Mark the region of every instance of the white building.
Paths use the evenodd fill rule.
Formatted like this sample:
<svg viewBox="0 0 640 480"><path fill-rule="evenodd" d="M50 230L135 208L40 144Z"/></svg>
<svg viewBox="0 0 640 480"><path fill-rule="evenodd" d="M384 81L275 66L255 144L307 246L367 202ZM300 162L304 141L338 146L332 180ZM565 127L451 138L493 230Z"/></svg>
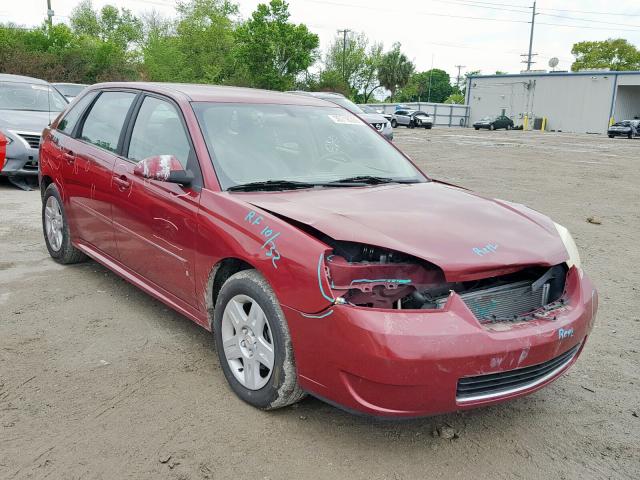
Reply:
<svg viewBox="0 0 640 480"><path fill-rule="evenodd" d="M640 118L640 72L595 71L591 72L528 72L519 74L472 76L467 80L466 101L470 109L469 126L484 116L505 114L513 119L516 125L523 125L525 116L529 117L530 127L534 125L533 118L547 117L546 130L582 133L605 133L612 118L616 121L629 119Z"/></svg>

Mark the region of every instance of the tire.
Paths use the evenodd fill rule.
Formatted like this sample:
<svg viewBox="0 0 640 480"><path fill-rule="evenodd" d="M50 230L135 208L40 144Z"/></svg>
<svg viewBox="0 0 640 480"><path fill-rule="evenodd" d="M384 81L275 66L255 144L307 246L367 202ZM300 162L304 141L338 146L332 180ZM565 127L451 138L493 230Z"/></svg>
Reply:
<svg viewBox="0 0 640 480"><path fill-rule="evenodd" d="M493 131L494 129L495 131L495 126L494 124L490 124L489 126L489 130Z"/></svg>
<svg viewBox="0 0 640 480"><path fill-rule="evenodd" d="M633 134L631 133L629 133L628 136L629 139L632 139L633 138Z"/></svg>
<svg viewBox="0 0 640 480"><path fill-rule="evenodd" d="M476 131L479 131L480 128L478 127L474 127Z"/></svg>
<svg viewBox="0 0 640 480"><path fill-rule="evenodd" d="M415 128L415 125L413 121L410 121L408 125L407 126L408 128L413 129Z"/></svg>
<svg viewBox="0 0 640 480"><path fill-rule="evenodd" d="M55 184L51 183L46 189L42 199L42 224L44 237L47 249L51 257L57 262L61 264L72 264L81 262L87 259L86 255L72 245L70 232L67 219L60 194Z"/></svg>
<svg viewBox="0 0 640 480"><path fill-rule="evenodd" d="M614 138L614 135L608 135L609 138L612 139Z"/></svg>
<svg viewBox="0 0 640 480"><path fill-rule="evenodd" d="M301 400L307 394L299 387L291 339L287 323L276 297L265 278L255 270L244 270L233 275L225 282L219 293L214 311L213 327L216 349L223 372L231 388L240 399L257 408L264 410L271 410L288 406ZM248 375L245 366L252 365ZM256 319L253 323L248 314Z"/></svg>
<svg viewBox="0 0 640 480"><path fill-rule="evenodd" d="M393 119L392 118L391 123L392 128L396 128L398 124L397 125L397 120Z"/></svg>
<svg viewBox="0 0 640 480"><path fill-rule="evenodd" d="M431 130L432 129L432 125L429 125L425 126L425 129Z"/></svg>
<svg viewBox="0 0 640 480"><path fill-rule="evenodd" d="M506 130L509 131L513 128L512 127L510 124L506 126Z"/></svg>

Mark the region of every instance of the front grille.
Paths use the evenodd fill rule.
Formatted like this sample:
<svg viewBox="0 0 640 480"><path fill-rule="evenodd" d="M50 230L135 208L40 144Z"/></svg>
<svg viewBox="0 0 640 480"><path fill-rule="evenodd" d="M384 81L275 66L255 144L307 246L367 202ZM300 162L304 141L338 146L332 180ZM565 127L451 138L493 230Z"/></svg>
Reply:
<svg viewBox="0 0 640 480"><path fill-rule="evenodd" d="M18 133L18 135L24 139L32 149L38 149L40 144L40 135L34 134Z"/></svg>
<svg viewBox="0 0 640 480"><path fill-rule="evenodd" d="M500 321L511 321L516 320L521 316L543 307L548 302L549 292L549 284L547 283L534 290L532 281L521 281L517 282L481 290L458 294L481 323ZM436 300L437 307L442 308L449 298L447 297Z"/></svg>
<svg viewBox="0 0 640 480"><path fill-rule="evenodd" d="M469 402L501 397L528 389L540 384L554 377L573 360L579 349L581 344L579 343L568 351L546 362L533 366L491 374L461 378L458 382L456 396L458 402Z"/></svg>

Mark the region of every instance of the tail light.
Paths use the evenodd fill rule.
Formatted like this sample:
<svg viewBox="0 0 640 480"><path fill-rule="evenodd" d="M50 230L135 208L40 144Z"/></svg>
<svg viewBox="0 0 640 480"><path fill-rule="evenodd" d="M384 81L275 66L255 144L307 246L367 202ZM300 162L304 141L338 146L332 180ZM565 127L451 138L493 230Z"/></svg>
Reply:
<svg viewBox="0 0 640 480"><path fill-rule="evenodd" d="M5 137L0 131L0 170L1 172L4 167L6 162L6 146L8 143L7 137Z"/></svg>

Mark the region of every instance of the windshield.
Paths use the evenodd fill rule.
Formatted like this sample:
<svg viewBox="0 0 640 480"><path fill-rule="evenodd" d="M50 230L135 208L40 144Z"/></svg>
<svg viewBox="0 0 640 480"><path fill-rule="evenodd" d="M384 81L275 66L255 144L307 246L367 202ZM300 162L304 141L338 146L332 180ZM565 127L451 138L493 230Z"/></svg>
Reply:
<svg viewBox="0 0 640 480"><path fill-rule="evenodd" d="M425 177L401 154L374 130L354 115L334 107L257 104L224 104L197 102L193 106L219 178L221 184L224 189L248 183L281 180L314 183L334 182L346 178L360 176L373 176L405 181L425 181Z"/></svg>
<svg viewBox="0 0 640 480"><path fill-rule="evenodd" d="M481 121L492 121L497 117L491 116L488 116L481 118L480 122Z"/></svg>
<svg viewBox="0 0 640 480"><path fill-rule="evenodd" d="M0 82L0 109L11 110L40 111L51 111L58 112L65 109L68 102L60 93L50 86L41 84L35 84L15 82Z"/></svg>
<svg viewBox="0 0 640 480"><path fill-rule="evenodd" d="M338 96L334 96L328 97L320 97L324 100L328 100L345 108L351 112L355 114L361 114L365 112L355 104L349 100L343 97Z"/></svg>
<svg viewBox="0 0 640 480"><path fill-rule="evenodd" d="M84 89L86 85L70 84L54 84L55 88L61 93L66 96L74 97L79 95Z"/></svg>

